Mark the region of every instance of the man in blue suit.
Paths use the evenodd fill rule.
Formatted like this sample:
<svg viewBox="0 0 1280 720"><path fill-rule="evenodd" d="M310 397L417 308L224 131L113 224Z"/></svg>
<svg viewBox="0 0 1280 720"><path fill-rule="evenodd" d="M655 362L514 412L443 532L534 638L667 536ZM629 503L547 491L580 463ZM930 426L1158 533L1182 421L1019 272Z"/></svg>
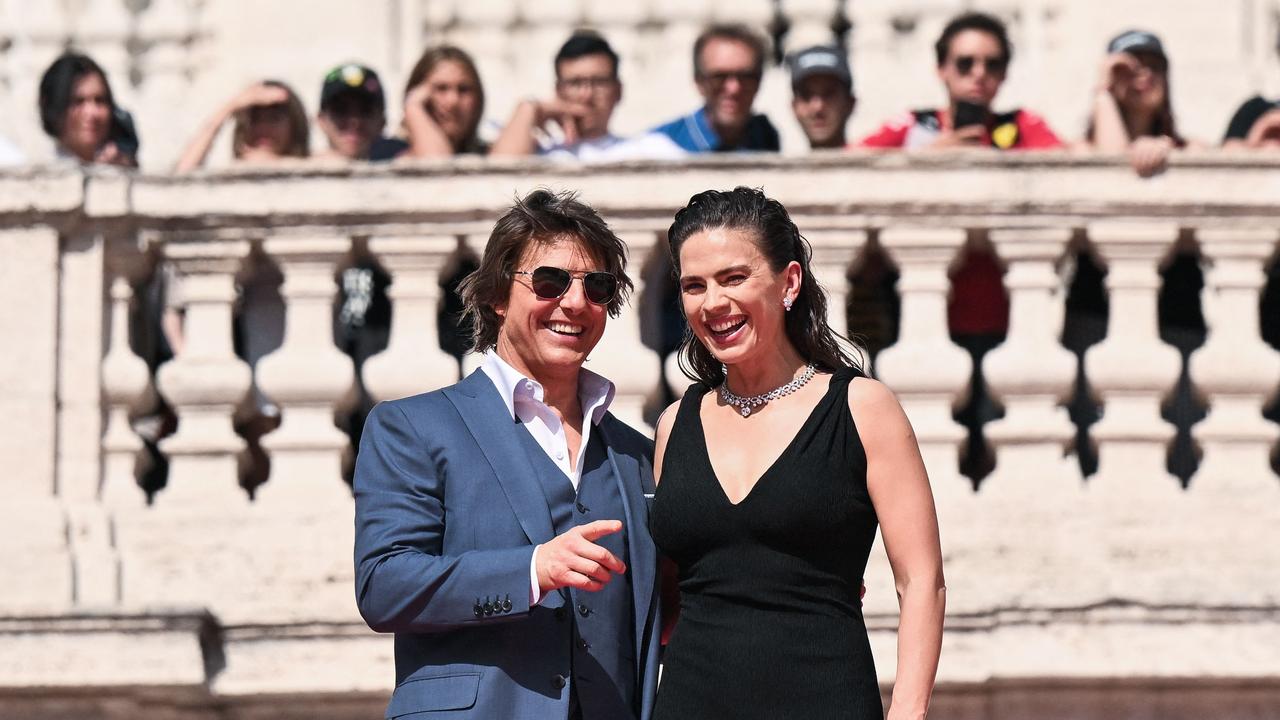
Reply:
<svg viewBox="0 0 1280 720"><path fill-rule="evenodd" d="M570 195L538 190L518 201L494 226L479 269L460 288L475 329L476 350L486 352L481 370L442 390L379 404L367 418L356 466L356 594L360 612L374 631L395 633L396 687L385 716L392 718L646 720L657 682L658 630L655 551L647 528L646 492L652 492L652 442L608 413L614 385L582 366L632 287L625 273L625 246L593 210Z"/></svg>

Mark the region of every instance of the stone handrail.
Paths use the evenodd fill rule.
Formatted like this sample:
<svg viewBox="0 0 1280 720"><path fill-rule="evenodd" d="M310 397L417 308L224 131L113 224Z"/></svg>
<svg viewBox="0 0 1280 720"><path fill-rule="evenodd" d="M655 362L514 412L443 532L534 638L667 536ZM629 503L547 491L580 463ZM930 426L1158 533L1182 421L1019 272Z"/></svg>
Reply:
<svg viewBox="0 0 1280 720"><path fill-rule="evenodd" d="M147 618L176 618L132 650L148 658L146 678L113 668L102 684L143 685L209 680L212 692L230 695L385 690L390 679L388 643L362 629L352 598L350 494L340 468L350 441L332 422L356 380L351 359L334 347L330 317L336 273L355 248L374 256L392 277L390 344L362 365L361 383L376 400L431 390L457 380L461 365L436 342L442 278L459 256L480 251L494 220L516 195L538 186L579 190L627 242L638 287L633 307L612 323L590 366L619 385L614 412L637 427L673 372L642 338L638 299L660 290L640 267L660 254L673 211L701 189L756 185L785 203L814 247L814 270L840 309L855 290L846 279L866 252L881 251L898 270L901 305L898 340L874 358L875 374L896 391L914 424L937 497L949 582L949 633L939 680L956 685L1029 678L1280 677L1280 557L1271 538L1280 523L1280 481L1272 463L1280 428L1263 413L1280 388L1280 354L1261 337L1260 298L1280 242L1280 160L1213 154L1186 154L1161 176L1141 181L1113 157L956 155L818 155L811 158L742 157L584 167L542 163L467 161L385 168L291 167L173 177L47 167L0 174L0 253L6 272L0 457L4 462L0 574L23 581L0 601L0 612L50 649L106 627L146 636ZM1005 413L983 429L996 463L977 491L959 469L966 429L952 416L970 388L971 356L950 340L947 325L948 271L974 243L992 248L1001 261L1011 308L1007 338L982 359L983 376ZM128 324L136 289L161 261L182 278L186 345L154 374L131 347ZM278 349L251 363L236 356L231 326L246 258L259 251L280 269L286 331ZM1157 308L1162 266L1174 252L1195 252L1203 269L1207 341L1186 356L1161 339ZM1066 291L1062 262L1086 254L1105 267L1109 312L1105 338L1078 357L1061 343ZM1201 456L1186 488L1166 468L1175 428L1160 415L1184 368L1209 414L1189 429ZM261 438L271 476L251 493L239 486L246 440L237 431L236 412L253 386L279 406L281 425ZM159 396L173 409L178 429L158 444L169 465L166 486L149 498L135 479L142 442L135 416ZM891 575L878 549L867 577L866 611L882 679L892 678L895 614ZM1103 418L1086 432L1097 449L1097 472L1086 477L1071 446L1078 433L1065 408L1078 376L1086 378ZM49 684L53 673L0 648L0 667L26 667L0 684ZM218 662L162 641L194 632L216 645ZM349 669L338 688L327 684L334 666Z"/></svg>

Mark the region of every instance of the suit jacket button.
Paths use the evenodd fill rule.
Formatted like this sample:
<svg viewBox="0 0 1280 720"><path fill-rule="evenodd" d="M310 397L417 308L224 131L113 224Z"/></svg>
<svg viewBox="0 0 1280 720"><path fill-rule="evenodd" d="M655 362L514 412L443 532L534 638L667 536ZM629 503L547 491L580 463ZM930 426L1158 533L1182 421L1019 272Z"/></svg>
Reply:
<svg viewBox="0 0 1280 720"><path fill-rule="evenodd" d="M579 647L583 650L589 650L591 646L588 641L583 638L579 638Z"/></svg>
<svg viewBox="0 0 1280 720"><path fill-rule="evenodd" d="M476 618L482 617L484 613L482 605L477 601L473 608L473 612Z"/></svg>
<svg viewBox="0 0 1280 720"><path fill-rule="evenodd" d="M501 609L503 613L507 613L511 611L513 606L508 596L502 603L502 607Z"/></svg>
<svg viewBox="0 0 1280 720"><path fill-rule="evenodd" d="M554 688L559 689L563 689L567 683L566 678L562 675L557 674L557 675L552 676L551 681Z"/></svg>
<svg viewBox="0 0 1280 720"><path fill-rule="evenodd" d="M587 617L591 612L590 608L589 608L584 604L578 604L578 610L579 614L583 617Z"/></svg>
<svg viewBox="0 0 1280 720"><path fill-rule="evenodd" d="M494 611L494 604L486 600L483 609L485 616L492 615Z"/></svg>

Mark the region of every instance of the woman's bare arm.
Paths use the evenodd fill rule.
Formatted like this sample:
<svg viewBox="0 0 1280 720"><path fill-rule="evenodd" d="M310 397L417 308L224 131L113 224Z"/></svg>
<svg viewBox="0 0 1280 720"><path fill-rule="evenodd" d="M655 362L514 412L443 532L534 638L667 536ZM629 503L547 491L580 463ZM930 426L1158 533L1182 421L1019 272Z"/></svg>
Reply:
<svg viewBox="0 0 1280 720"><path fill-rule="evenodd" d="M945 601L945 588L936 511L927 475L912 427L893 393L876 380L861 378L853 380L849 394L850 407L867 455L867 483L893 573L900 607L896 680L888 717L892 720L925 717L935 681L941 646Z"/></svg>

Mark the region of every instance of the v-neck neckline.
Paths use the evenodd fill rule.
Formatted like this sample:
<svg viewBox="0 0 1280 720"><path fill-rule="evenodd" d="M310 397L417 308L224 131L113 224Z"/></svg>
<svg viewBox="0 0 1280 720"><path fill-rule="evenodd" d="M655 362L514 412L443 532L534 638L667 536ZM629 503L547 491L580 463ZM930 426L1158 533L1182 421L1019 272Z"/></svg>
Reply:
<svg viewBox="0 0 1280 720"><path fill-rule="evenodd" d="M730 498L712 460L701 413L702 399L715 390L710 389L697 399L694 409L696 416L698 435L701 442L704 460L710 473L711 479L718 489L720 497L732 508L738 508L752 498L759 487L791 452L798 441L818 416L819 411L828 402L838 375L832 372L826 390L784 448L755 480L745 494L736 503Z"/></svg>

